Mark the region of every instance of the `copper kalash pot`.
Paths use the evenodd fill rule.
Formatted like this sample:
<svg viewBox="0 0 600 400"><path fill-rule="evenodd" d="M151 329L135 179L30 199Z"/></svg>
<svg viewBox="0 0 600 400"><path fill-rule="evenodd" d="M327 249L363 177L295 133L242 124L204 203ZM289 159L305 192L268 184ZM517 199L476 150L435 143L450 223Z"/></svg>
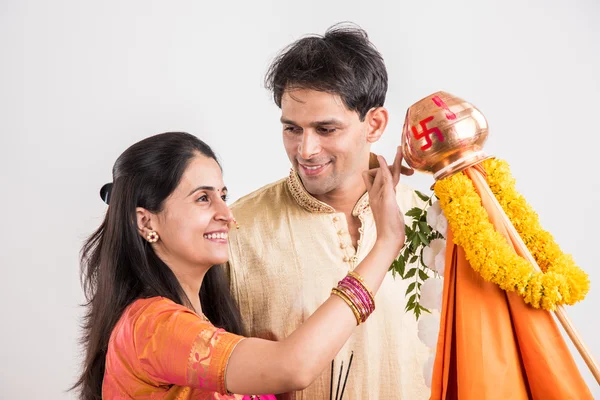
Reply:
<svg viewBox="0 0 600 400"><path fill-rule="evenodd" d="M434 180L439 180L472 166L490 157L484 153L482 149L488 135L488 126L485 117L475 106L457 97L445 92L441 91L430 95L415 103L408 109L402 133L402 145L404 158L409 165L416 170L433 174Z"/></svg>

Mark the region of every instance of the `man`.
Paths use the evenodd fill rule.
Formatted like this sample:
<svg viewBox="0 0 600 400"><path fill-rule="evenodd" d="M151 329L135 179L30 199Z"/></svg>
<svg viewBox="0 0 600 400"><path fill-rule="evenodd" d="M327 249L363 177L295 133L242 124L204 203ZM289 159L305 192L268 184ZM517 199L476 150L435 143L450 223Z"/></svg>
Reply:
<svg viewBox="0 0 600 400"><path fill-rule="evenodd" d="M238 303L249 335L272 339L284 338L300 325L330 295L331 289L364 258L375 242L376 230L361 172L376 166L376 159L369 149L382 135L388 122L388 111L383 107L387 89L387 73L381 56L369 41L366 33L358 27L338 25L331 28L321 37L305 37L286 49L272 64L266 78L266 86L273 91L275 103L280 107L284 146L293 167L290 176L239 199L231 208L241 228L230 235L230 263L228 267L232 292ZM407 283L389 274L376 297L376 310L367 322L359 327L336 357L333 372L327 369L306 391L287 394L282 398L314 400L334 398L339 380L341 392L351 356L352 361L344 393L344 400L387 399L425 399L430 395L423 378L423 365L427 357L427 350L417 337L417 327L414 315L404 312ZM412 189L400 184L396 191L400 209L404 212L421 203Z"/></svg>

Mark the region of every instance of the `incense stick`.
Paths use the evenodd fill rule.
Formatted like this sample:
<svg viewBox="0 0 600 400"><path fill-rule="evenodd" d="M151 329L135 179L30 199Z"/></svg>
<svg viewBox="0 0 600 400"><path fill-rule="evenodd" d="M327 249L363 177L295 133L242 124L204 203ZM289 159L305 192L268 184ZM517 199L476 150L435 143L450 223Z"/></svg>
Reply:
<svg viewBox="0 0 600 400"><path fill-rule="evenodd" d="M337 386L335 399L338 400L338 395L340 387L341 380L343 367L343 360L341 363L340 373L339 374Z"/></svg>
<svg viewBox="0 0 600 400"><path fill-rule="evenodd" d="M332 360L331 367L331 372L330 389L330 393L329 400L333 400L333 391L332 393L333 386L334 368L334 364L335 360Z"/></svg>
<svg viewBox="0 0 600 400"><path fill-rule="evenodd" d="M339 400L342 400L346 385L350 369L352 364L353 356L353 352L352 350L351 354L347 369L345 377L343 387L342 385L342 389Z"/></svg>

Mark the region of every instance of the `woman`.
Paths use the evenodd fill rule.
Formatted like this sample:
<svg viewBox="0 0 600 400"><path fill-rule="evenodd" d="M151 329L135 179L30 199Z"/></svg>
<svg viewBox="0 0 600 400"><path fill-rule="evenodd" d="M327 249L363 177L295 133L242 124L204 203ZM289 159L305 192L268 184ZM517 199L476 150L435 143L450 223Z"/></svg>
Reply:
<svg viewBox="0 0 600 400"><path fill-rule="evenodd" d="M404 242L404 224L395 199L395 187L400 175L402 157L398 154L391 171L382 157L378 169L365 172L364 177L377 227L378 240L369 255L333 289L330 297L305 323L283 341L277 342L254 338L244 338L239 313L231 297L221 268L212 266L228 261L227 236L233 218L226 203L227 190L223 183L221 168L212 150L196 137L186 133L170 132L150 137L131 146L117 160L113 168L113 182L105 192L109 205L105 218L99 229L89 238L82 250L82 276L85 292L88 299L84 342L86 346L84 369L77 384L83 399L240 399L249 397L234 394L282 393L306 388L331 361L351 334L355 326L365 321L375 307L374 295Z"/></svg>

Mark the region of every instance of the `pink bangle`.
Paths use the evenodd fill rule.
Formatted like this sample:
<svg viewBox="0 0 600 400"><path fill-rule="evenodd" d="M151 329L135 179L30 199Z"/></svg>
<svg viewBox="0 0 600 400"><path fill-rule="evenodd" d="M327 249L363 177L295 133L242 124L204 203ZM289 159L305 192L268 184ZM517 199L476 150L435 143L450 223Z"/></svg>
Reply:
<svg viewBox="0 0 600 400"><path fill-rule="evenodd" d="M344 296L348 304L355 311L358 323L363 323L375 309L374 296L364 282L361 276L351 270L347 276L338 282L338 286L334 288L334 292L338 292Z"/></svg>
<svg viewBox="0 0 600 400"><path fill-rule="evenodd" d="M375 308L374 304L374 300L371 295L369 290L365 286L362 282L350 275L348 275L343 281L347 284L351 286L356 291L360 294L365 304L371 313Z"/></svg>

